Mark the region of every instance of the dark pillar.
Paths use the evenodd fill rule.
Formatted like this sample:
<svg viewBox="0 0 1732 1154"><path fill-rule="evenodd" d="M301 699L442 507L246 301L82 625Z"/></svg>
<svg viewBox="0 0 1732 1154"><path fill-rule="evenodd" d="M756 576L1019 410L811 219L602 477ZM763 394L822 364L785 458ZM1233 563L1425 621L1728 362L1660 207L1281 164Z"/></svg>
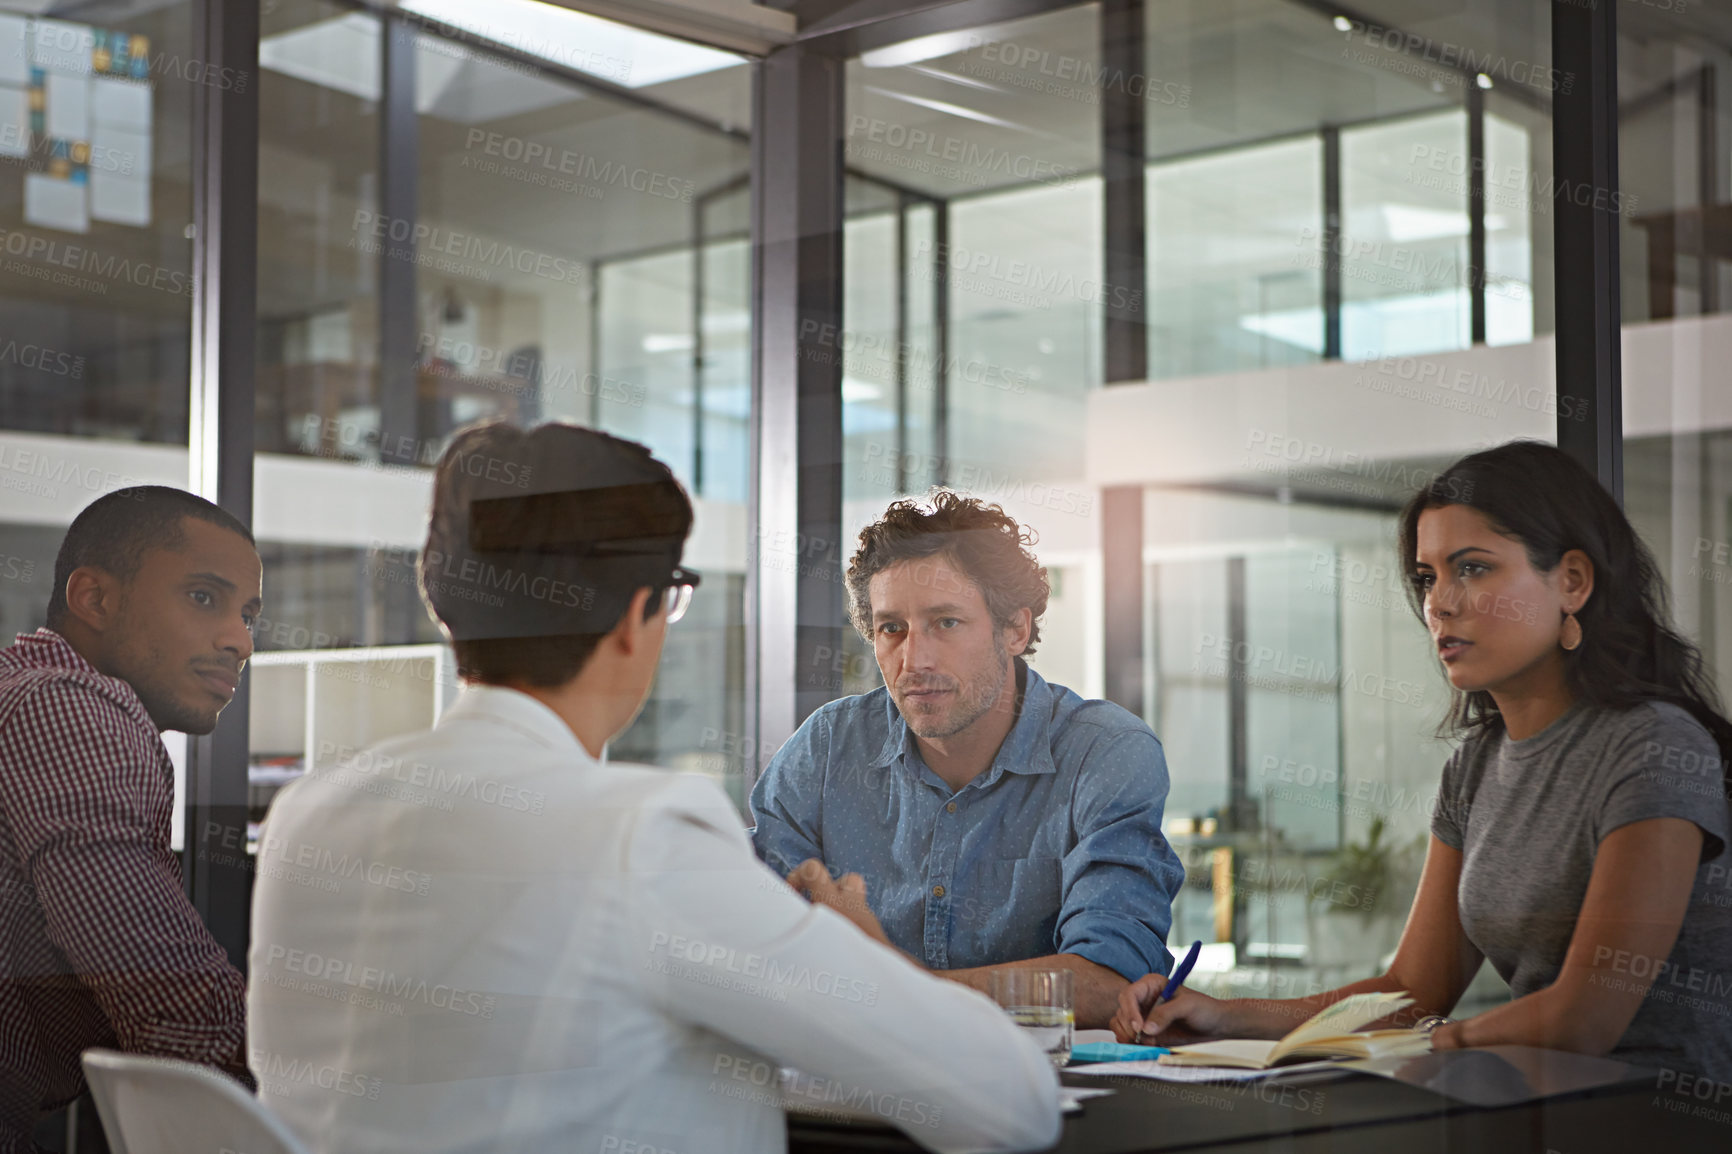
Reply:
<svg viewBox="0 0 1732 1154"><path fill-rule="evenodd" d="M1621 503L1622 499L1621 336L1618 213L1609 207L1618 203L1616 56L1616 4L1551 5L1553 66L1561 78L1553 103L1553 153L1557 194L1554 198L1557 392L1587 399L1587 420L1569 419L1559 405L1558 445L1592 471Z"/></svg>
<svg viewBox="0 0 1732 1154"><path fill-rule="evenodd" d="M417 30L412 25L383 16L380 157L380 214L387 225L387 236L381 247L379 286L380 371L379 384L381 462L412 466L427 457L420 450L420 438L432 432L420 426L417 373L419 326L413 229L418 217L419 127L415 102Z"/></svg>
<svg viewBox="0 0 1732 1154"><path fill-rule="evenodd" d="M1324 360L1339 360L1343 357L1342 336L1343 273L1340 250L1342 210L1340 130L1335 126L1326 124L1321 131L1323 179L1322 288L1324 324L1323 355Z"/></svg>
<svg viewBox="0 0 1732 1154"><path fill-rule="evenodd" d="M749 515L748 611L756 615L758 642L746 683L758 687L753 739L758 750L784 741L811 712L840 693L844 599L840 576L846 548L841 538L842 467L840 326L842 322L844 62L797 44L770 54L755 69L753 232L757 271L753 477Z"/></svg>
<svg viewBox="0 0 1732 1154"><path fill-rule="evenodd" d="M1486 154L1484 90L1477 85L1477 77L1467 85L1468 173L1469 260L1470 322L1470 343L1477 345L1486 342L1486 248L1484 159Z"/></svg>
<svg viewBox="0 0 1732 1154"><path fill-rule="evenodd" d="M1145 381L1148 376L1146 146L1148 102L1131 93L1134 86L1113 84L1101 87L1105 281L1110 288L1104 316L1105 384ZM1108 488L1100 497L1104 594L1104 689L1106 698L1140 716L1144 714L1143 488L1133 485ZM1100 52L1103 74L1132 76L1146 73L1143 0L1103 0L1100 13Z"/></svg>
<svg viewBox="0 0 1732 1154"><path fill-rule="evenodd" d="M201 0L195 11L197 56L214 72L254 78L254 83L229 89L193 84L193 294L188 488L213 501L247 525L252 523L257 305L258 103L257 97L259 10L257 0ZM202 919L238 967L246 967L251 877L246 849L250 677L245 678L212 735L188 738L184 872L189 896Z"/></svg>

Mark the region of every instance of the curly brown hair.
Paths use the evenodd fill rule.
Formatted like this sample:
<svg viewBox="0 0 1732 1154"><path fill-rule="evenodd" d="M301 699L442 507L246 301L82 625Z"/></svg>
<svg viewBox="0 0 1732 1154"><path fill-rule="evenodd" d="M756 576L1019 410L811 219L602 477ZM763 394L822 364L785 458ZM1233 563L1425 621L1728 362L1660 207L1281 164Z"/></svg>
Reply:
<svg viewBox="0 0 1732 1154"><path fill-rule="evenodd" d="M1047 572L1030 550L1038 538L1033 530L1021 526L999 506L943 488L933 488L924 502L909 497L892 503L880 519L863 530L846 574L852 624L866 641L874 639L869 588L871 578L900 562L943 555L980 589L995 626L1006 628L1020 609L1029 608L1032 626L1024 656L1033 654L1040 635L1039 621L1047 606L1050 590Z"/></svg>

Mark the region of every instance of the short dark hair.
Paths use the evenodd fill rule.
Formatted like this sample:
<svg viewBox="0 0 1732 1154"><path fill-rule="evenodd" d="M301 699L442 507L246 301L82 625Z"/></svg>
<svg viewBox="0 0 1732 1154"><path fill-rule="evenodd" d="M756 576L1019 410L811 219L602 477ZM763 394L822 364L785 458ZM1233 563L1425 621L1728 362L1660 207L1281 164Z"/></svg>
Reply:
<svg viewBox="0 0 1732 1154"><path fill-rule="evenodd" d="M95 567L129 583L137 574L148 552L157 549L179 550L187 543L183 520L193 518L231 531L257 545L248 527L219 506L195 494L168 486L148 485L120 489L97 498L74 518L62 543L55 562L54 585L48 605L46 623L51 630L62 631L69 613L65 590L70 576L78 567Z"/></svg>
<svg viewBox="0 0 1732 1154"><path fill-rule="evenodd" d="M1005 628L1022 607L1031 611L1031 630L1025 655L1032 655L1040 637L1039 620L1046 608L1051 590L1047 573L1029 549L1038 540L1034 530L1021 526L999 507L945 488L934 488L924 503L911 498L893 502L879 520L863 530L846 574L852 623L863 638L873 640L870 580L880 572L903 561L945 555L980 589L995 626Z"/></svg>
<svg viewBox="0 0 1732 1154"><path fill-rule="evenodd" d="M538 687L563 685L582 670L602 638L617 625L637 589L649 586L653 594L670 586L694 518L690 499L669 468L642 445L591 429L552 421L528 430L495 420L459 431L437 464L428 537L418 563L422 596L452 642L460 676L487 684L519 682Z"/></svg>

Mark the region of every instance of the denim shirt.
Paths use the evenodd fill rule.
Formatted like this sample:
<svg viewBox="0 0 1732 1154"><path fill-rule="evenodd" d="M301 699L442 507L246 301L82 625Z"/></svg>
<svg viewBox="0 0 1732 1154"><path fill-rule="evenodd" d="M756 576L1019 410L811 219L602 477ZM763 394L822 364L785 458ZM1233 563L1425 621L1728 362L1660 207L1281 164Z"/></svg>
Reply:
<svg viewBox="0 0 1732 1154"><path fill-rule="evenodd" d="M829 703L815 712L774 757L751 794L754 847L767 864L783 876L809 857L820 859L836 874L856 871L866 880L868 901L894 945L936 970L987 966L1058 953L1076 954L1133 980L1172 965L1165 941L1184 870L1161 830L1169 780L1161 745L1145 722L1118 706L1048 683L1018 659L1018 679L1026 679L1019 715L988 770L954 793L926 764L886 688Z"/></svg>

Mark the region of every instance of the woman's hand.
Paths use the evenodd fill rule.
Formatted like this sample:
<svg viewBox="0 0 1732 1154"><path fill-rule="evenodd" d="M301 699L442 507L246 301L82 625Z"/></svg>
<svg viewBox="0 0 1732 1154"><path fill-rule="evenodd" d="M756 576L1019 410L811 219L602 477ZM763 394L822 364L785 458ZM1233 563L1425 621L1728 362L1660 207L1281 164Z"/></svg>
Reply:
<svg viewBox="0 0 1732 1154"><path fill-rule="evenodd" d="M1465 1048L1466 1043L1463 1037L1463 1022L1449 1022L1440 1025L1431 1031L1429 1035L1432 1051L1441 1051Z"/></svg>
<svg viewBox="0 0 1732 1154"><path fill-rule="evenodd" d="M1167 978L1159 974L1149 974L1126 987L1120 994L1117 1012L1110 1024L1120 1042L1156 1041L1165 1044L1180 1044L1203 1037L1221 1036L1235 1032L1230 1004L1186 988L1181 988L1169 1002L1158 1002L1158 996L1167 984Z"/></svg>

